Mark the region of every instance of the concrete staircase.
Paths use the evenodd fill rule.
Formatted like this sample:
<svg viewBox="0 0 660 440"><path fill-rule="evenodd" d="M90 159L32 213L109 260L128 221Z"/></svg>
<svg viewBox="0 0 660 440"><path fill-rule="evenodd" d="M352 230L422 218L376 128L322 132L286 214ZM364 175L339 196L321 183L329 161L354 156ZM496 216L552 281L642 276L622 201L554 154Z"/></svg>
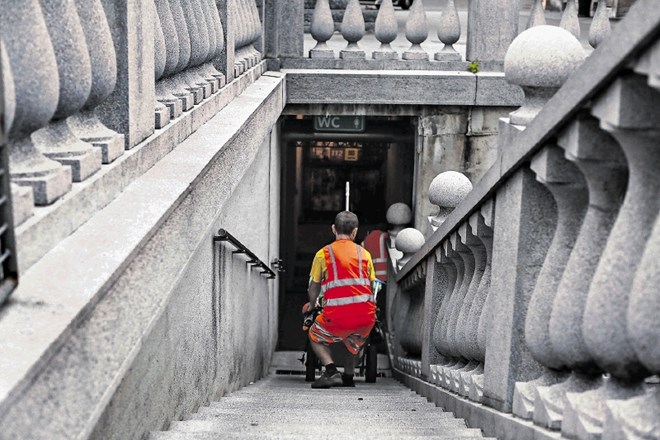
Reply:
<svg viewBox="0 0 660 440"><path fill-rule="evenodd" d="M182 421L173 421L168 432L150 432L147 440L274 439L301 439L305 440L334 439L350 440L355 439L434 439L441 440L462 439L483 439L481 430L467 428L465 421L430 404L422 397L390 378L379 378L376 384L366 384L358 380L355 388L337 388L313 391L301 376L281 376L271 376L199 409L197 413L189 415Z"/></svg>

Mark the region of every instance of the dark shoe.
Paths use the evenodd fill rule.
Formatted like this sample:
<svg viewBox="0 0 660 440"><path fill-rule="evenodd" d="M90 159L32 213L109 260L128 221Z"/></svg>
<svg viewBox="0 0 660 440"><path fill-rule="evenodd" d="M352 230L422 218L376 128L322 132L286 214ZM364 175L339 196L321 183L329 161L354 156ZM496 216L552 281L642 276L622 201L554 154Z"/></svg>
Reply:
<svg viewBox="0 0 660 440"><path fill-rule="evenodd" d="M342 374L341 376L342 382L342 386L345 387L355 387L354 379L353 375Z"/></svg>
<svg viewBox="0 0 660 440"><path fill-rule="evenodd" d="M318 389L324 389L329 388L335 386L339 386L343 385L341 373L337 372L331 375L324 371L322 375L316 380L311 384L311 388Z"/></svg>

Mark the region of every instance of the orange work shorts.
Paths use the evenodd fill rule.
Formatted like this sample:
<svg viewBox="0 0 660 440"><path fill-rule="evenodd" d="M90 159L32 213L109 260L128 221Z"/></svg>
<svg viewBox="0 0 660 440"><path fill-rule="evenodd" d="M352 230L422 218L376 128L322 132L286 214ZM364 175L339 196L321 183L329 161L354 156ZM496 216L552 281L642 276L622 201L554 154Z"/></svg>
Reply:
<svg viewBox="0 0 660 440"><path fill-rule="evenodd" d="M329 345L333 343L343 342L350 353L354 355L358 354L370 333L375 323L375 313L353 317L329 318L322 313L317 316L315 321L309 329L309 337L313 342L325 345Z"/></svg>

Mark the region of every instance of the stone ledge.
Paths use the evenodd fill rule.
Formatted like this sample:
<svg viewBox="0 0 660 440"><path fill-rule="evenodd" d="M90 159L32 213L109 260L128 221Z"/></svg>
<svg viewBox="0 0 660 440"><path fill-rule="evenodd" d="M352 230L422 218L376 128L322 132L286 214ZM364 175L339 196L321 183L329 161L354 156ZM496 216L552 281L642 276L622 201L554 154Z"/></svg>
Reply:
<svg viewBox="0 0 660 440"><path fill-rule="evenodd" d="M259 79L175 149L124 189L122 193L24 273L20 285L3 308L0 317L0 420L2 435L25 434L35 420L43 419L44 414L63 413L34 429L35 438L72 438L72 433L90 432L123 376L131 368L131 360L171 294L172 286L191 255L211 232L209 228L276 122L284 106L281 77L269 75Z"/></svg>
<svg viewBox="0 0 660 440"><path fill-rule="evenodd" d="M141 143L129 150L112 163L102 167L95 175L80 183L74 183L71 191L51 206L34 208L35 215L16 228L16 235L20 273L24 272L55 246L82 225L97 212L105 207L133 181L144 173L211 118L260 77L266 71L266 62L261 62L210 97L161 129L156 131Z"/></svg>
<svg viewBox="0 0 660 440"><path fill-rule="evenodd" d="M476 75L469 72L452 72L401 70L378 71L364 70L297 70L283 69L287 79L287 104L386 104L407 105L510 106L519 106L522 101L522 90L505 82L503 73L492 72L480 73Z"/></svg>
<svg viewBox="0 0 660 440"><path fill-rule="evenodd" d="M469 400L457 395L453 394L442 388L394 368L393 377L398 380L446 411L452 412L456 417L464 419L470 428L478 428L482 430L485 436L495 437L499 440L553 440L562 438L560 433L546 430L535 425L531 422L516 418L509 414L505 414L481 404Z"/></svg>
<svg viewBox="0 0 660 440"><path fill-rule="evenodd" d="M329 59L311 58L286 58L281 60L280 69L297 70L370 70L389 71L410 70L417 71L468 72L468 67L471 63L467 61L437 61L432 59L435 54L429 53L431 60L402 60L404 59L393 60L353 59L355 60L334 58ZM480 71L485 72L501 73L503 70L503 62L480 62L479 67ZM337 55L339 50L334 50ZM398 57L402 56L399 52Z"/></svg>

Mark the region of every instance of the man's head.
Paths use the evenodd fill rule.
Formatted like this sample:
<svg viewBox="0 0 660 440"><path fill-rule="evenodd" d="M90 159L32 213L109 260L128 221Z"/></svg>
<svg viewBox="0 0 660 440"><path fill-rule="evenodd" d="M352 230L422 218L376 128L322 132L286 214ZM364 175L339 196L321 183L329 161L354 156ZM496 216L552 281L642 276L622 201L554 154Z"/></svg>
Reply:
<svg viewBox="0 0 660 440"><path fill-rule="evenodd" d="M336 215L332 228L334 235L346 235L351 237L351 239L354 239L356 234L359 223L357 216L353 213L349 211L342 211Z"/></svg>

